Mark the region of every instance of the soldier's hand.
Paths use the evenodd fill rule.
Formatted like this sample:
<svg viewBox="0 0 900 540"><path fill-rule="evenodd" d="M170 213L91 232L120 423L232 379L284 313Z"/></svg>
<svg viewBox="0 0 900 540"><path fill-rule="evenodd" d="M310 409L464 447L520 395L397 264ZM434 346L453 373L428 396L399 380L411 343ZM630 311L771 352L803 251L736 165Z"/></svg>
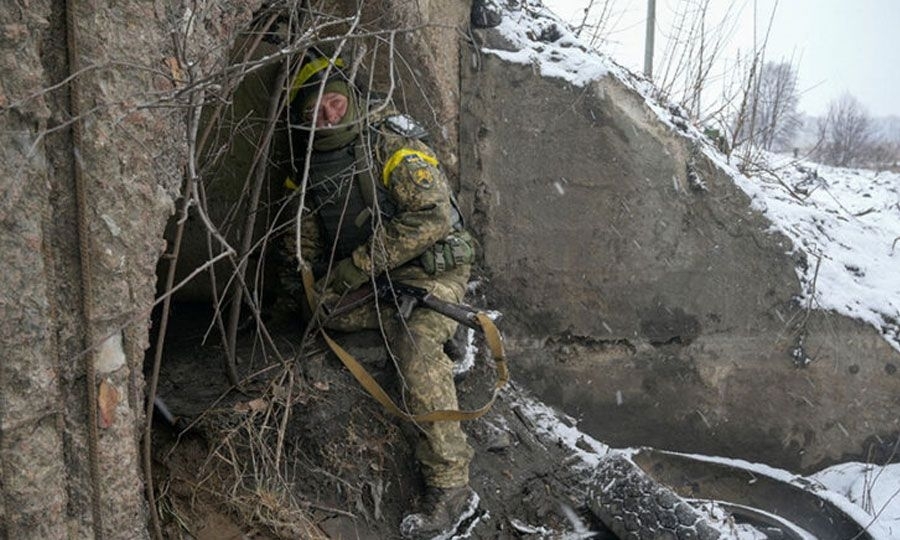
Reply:
<svg viewBox="0 0 900 540"><path fill-rule="evenodd" d="M353 262L351 258L345 258L338 262L332 270L328 286L332 290L338 294L342 294L347 291L355 289L370 280L369 274L358 268Z"/></svg>

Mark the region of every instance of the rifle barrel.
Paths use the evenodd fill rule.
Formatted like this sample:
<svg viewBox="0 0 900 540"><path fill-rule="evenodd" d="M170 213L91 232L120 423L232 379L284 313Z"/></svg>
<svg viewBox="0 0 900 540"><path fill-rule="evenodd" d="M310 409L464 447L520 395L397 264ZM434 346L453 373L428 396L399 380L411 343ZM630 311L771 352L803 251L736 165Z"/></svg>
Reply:
<svg viewBox="0 0 900 540"><path fill-rule="evenodd" d="M440 300L429 294L420 299L423 305L468 327L478 331L482 329L475 316L474 312L462 306Z"/></svg>

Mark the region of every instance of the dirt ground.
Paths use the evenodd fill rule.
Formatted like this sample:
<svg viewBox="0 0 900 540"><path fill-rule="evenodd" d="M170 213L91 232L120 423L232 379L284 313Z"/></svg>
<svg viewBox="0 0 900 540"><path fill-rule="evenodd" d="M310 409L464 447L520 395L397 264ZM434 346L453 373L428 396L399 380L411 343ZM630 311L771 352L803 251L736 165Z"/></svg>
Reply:
<svg viewBox="0 0 900 540"><path fill-rule="evenodd" d="M251 329L242 332L239 342L240 373L254 373L242 392L230 390L222 368L224 355L214 325L205 346L201 343L210 326L211 313L195 306L177 305L167 341L159 393L179 422L178 430L159 423L155 432L155 478L161 515L170 538L396 538L400 518L417 504L424 488L412 455L413 426L387 416L317 339L304 344L302 334L292 322L271 322L267 325L282 359L258 342L259 334ZM476 452L471 469L471 484L482 498L479 514L467 525L473 538L518 538L590 530L599 531L599 538L616 538L586 510L586 495L592 472L574 467L571 450L539 431L519 409L519 390L513 382L486 416L463 425ZM381 384L390 389L394 378L376 334L334 336L368 367ZM458 385L462 408L478 407L488 398L494 379L493 366L485 354Z"/></svg>

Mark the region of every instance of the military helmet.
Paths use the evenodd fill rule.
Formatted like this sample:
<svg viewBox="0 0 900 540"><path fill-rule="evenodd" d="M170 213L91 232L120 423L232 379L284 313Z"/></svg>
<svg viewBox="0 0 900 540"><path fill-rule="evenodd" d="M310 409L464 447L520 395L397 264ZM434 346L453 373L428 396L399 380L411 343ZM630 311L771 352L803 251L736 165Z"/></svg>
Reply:
<svg viewBox="0 0 900 540"><path fill-rule="evenodd" d="M346 63L342 57L330 54L320 47L311 47L305 52L299 68L292 82L289 97L289 102L300 108L319 93L324 81L325 87L321 93L336 92L349 96L351 92L350 82L344 70Z"/></svg>
<svg viewBox="0 0 900 540"><path fill-rule="evenodd" d="M316 129L314 148L318 150L328 150L344 146L354 139L358 133L357 97L352 84L345 70L346 64L345 60L321 47L310 47L305 53L289 89L290 119L292 126L303 131L308 131L310 123L310 112L314 107L318 98L330 92L335 92L348 97L348 109L339 125Z"/></svg>

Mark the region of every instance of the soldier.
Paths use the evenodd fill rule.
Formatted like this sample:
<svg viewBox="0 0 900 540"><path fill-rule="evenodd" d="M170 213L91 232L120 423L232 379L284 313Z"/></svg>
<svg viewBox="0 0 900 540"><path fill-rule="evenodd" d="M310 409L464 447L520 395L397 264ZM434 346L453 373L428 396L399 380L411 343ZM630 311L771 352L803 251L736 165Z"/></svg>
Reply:
<svg viewBox="0 0 900 540"><path fill-rule="evenodd" d="M474 257L471 238L465 230L446 178L432 150L421 139L426 132L408 116L394 112L386 103L364 98L343 72L343 60L310 50L290 88L290 113L295 155L306 160L310 136L312 141L301 231L301 253L305 261L318 267L316 288L322 304L333 305L343 295L385 274L393 281L422 287L444 301L462 302ZM326 327L345 331L385 328L388 349L399 371L402 402L412 414L458 408L451 361L444 353L443 346L456 330L456 322L426 308L416 308L402 321L391 305L371 303L322 321ZM421 511L404 516L399 530L406 539L448 535L477 510L478 496L469 486L468 469L473 453L458 422L419 422L415 451L427 488ZM302 177L302 167L296 166L295 178Z"/></svg>

